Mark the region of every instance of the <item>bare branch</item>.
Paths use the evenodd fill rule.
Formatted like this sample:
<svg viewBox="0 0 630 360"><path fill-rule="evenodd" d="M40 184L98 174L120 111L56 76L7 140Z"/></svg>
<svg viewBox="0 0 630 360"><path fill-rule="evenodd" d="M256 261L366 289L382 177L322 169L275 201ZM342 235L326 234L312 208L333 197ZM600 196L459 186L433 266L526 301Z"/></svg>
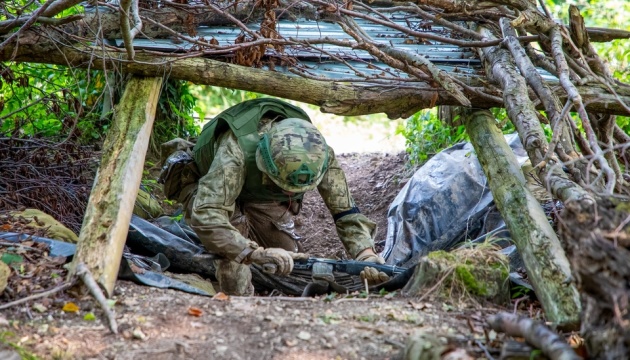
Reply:
<svg viewBox="0 0 630 360"><path fill-rule="evenodd" d="M574 84L570 81L568 73L568 67L562 47L562 35L558 26L552 28L550 35L551 39L551 49L557 66L560 83L573 103L577 111L588 139L588 143L593 150L594 156L601 169L604 173L606 177L606 184L605 188L607 193L612 194L617 180L614 172L602 155L602 151L598 143L589 119L582 99Z"/></svg>
<svg viewBox="0 0 630 360"><path fill-rule="evenodd" d="M138 11L138 0L120 0L120 23L123 39L129 60L134 60L135 56L135 53L133 45L133 40L140 31L142 27L142 23ZM130 26L129 17L132 17L134 24L133 28Z"/></svg>

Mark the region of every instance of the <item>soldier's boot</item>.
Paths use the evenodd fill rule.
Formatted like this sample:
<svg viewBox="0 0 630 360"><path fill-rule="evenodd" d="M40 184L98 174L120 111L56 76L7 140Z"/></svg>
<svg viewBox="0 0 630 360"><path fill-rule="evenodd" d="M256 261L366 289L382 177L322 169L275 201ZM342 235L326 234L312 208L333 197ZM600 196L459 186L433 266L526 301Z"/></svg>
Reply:
<svg viewBox="0 0 630 360"><path fill-rule="evenodd" d="M227 259L214 260L214 262L216 269L216 277L218 280L221 291L228 295L241 296L254 296L254 288L252 284L252 275L248 265L241 264Z"/></svg>

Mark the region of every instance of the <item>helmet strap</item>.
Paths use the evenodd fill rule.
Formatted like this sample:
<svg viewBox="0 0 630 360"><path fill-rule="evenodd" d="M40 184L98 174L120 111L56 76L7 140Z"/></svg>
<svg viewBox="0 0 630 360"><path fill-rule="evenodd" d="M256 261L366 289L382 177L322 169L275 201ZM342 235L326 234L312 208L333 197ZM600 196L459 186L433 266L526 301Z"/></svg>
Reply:
<svg viewBox="0 0 630 360"><path fill-rule="evenodd" d="M264 163L267 170L270 175L274 176L278 176L279 171L272 158L270 150L270 142L268 134L264 133L262 136L258 146Z"/></svg>

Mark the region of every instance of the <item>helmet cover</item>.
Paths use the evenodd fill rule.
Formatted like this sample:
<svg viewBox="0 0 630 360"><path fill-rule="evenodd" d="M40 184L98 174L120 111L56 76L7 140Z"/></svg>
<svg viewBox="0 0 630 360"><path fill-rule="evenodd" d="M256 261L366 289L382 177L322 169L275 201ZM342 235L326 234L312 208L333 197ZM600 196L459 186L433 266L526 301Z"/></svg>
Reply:
<svg viewBox="0 0 630 360"><path fill-rule="evenodd" d="M311 122L296 118L288 118L273 124L268 132L262 135L256 153L256 163L259 170L268 175L273 182L285 191L296 193L301 193L314 189L321 181L327 169L328 157L328 147L323 136Z"/></svg>

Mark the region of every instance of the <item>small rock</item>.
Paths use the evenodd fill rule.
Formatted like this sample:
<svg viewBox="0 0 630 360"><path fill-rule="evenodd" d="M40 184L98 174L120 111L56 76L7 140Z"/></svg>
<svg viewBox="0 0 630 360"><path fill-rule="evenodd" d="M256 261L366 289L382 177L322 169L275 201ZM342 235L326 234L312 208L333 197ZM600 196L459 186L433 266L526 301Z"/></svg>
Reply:
<svg viewBox="0 0 630 360"><path fill-rule="evenodd" d="M228 349L228 346L222 345L220 345L216 347L216 350L219 355L221 355L225 354Z"/></svg>
<svg viewBox="0 0 630 360"><path fill-rule="evenodd" d="M41 313L43 313L47 311L48 310L47 307L40 303L34 303L32 306L33 309Z"/></svg>
<svg viewBox="0 0 630 360"><path fill-rule="evenodd" d="M311 336L311 334L305 331L300 331L297 336L299 339L304 340L310 340Z"/></svg>
<svg viewBox="0 0 630 360"><path fill-rule="evenodd" d="M132 334L135 339L144 340L148 337L142 332L140 328L135 328Z"/></svg>
<svg viewBox="0 0 630 360"><path fill-rule="evenodd" d="M128 307L132 307L133 306L138 305L138 301L136 299L132 298L126 298L121 301L121 304Z"/></svg>
<svg viewBox="0 0 630 360"><path fill-rule="evenodd" d="M289 347L293 347L293 346L297 345L298 341L296 340L288 339L284 339L284 341L285 345Z"/></svg>

